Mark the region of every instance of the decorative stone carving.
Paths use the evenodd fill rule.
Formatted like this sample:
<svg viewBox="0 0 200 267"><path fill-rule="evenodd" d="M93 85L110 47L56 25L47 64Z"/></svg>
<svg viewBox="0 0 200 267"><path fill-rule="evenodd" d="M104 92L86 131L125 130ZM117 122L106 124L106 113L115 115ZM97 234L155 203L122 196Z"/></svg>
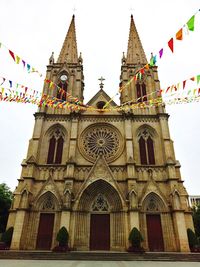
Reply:
<svg viewBox="0 0 200 267"><path fill-rule="evenodd" d="M71 193L68 189L65 193L65 201L64 206L66 209L70 209L71 207Z"/></svg>
<svg viewBox="0 0 200 267"><path fill-rule="evenodd" d="M53 198L51 194L48 194L44 200L41 207L42 210L55 210L55 203Z"/></svg>
<svg viewBox="0 0 200 267"><path fill-rule="evenodd" d="M111 125L105 124L96 124L89 127L85 130L84 130L79 139L79 148L82 155L90 161L93 162L96 160L99 155L103 155L105 159L109 162L113 161L117 158L118 158L122 151L124 144L122 137L120 133L116 128Z"/></svg>
<svg viewBox="0 0 200 267"><path fill-rule="evenodd" d="M136 195L134 191L131 191L129 194L129 205L130 209L138 208L137 207L137 200Z"/></svg>
<svg viewBox="0 0 200 267"><path fill-rule="evenodd" d="M92 211L99 211L97 212L107 211L109 210L109 206L107 201L103 195L102 194L98 194L98 195L92 205Z"/></svg>

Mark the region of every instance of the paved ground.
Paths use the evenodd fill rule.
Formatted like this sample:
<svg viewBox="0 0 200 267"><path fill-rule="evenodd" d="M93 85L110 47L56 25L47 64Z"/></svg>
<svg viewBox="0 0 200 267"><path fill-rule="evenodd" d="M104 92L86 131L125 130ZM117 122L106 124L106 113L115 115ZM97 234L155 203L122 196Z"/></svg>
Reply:
<svg viewBox="0 0 200 267"><path fill-rule="evenodd" d="M0 267L200 267L200 263L194 262L168 262L140 261L120 261L116 262L110 261L69 261L45 260L0 260Z"/></svg>

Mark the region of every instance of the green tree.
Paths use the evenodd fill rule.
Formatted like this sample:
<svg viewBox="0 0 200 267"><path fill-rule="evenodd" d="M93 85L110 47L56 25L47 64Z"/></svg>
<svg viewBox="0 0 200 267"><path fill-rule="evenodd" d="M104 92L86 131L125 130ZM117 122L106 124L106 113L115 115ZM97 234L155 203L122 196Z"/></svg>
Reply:
<svg viewBox="0 0 200 267"><path fill-rule="evenodd" d="M10 247L12 239L13 232L14 228L12 227L11 227L7 229L2 235L1 241L5 243L6 245Z"/></svg>
<svg viewBox="0 0 200 267"><path fill-rule="evenodd" d="M68 245L68 243L69 235L67 229L63 226L59 231L57 235L56 239L59 243L59 246L64 246Z"/></svg>
<svg viewBox="0 0 200 267"><path fill-rule="evenodd" d="M10 189L5 183L1 183L0 186L0 233L4 232L5 231L8 217L8 212L10 208L12 201L13 195Z"/></svg>
<svg viewBox="0 0 200 267"><path fill-rule="evenodd" d="M188 240L190 249L196 248L194 247L197 246L198 242L196 234L189 228L188 227L187 232Z"/></svg>
<svg viewBox="0 0 200 267"><path fill-rule="evenodd" d="M197 205L199 206L193 208L193 219L195 231L196 235L200 241L200 205Z"/></svg>
<svg viewBox="0 0 200 267"><path fill-rule="evenodd" d="M143 238L139 230L135 227L131 230L131 231L129 235L129 241L131 242L132 246L132 247L141 248L141 243L143 240Z"/></svg>

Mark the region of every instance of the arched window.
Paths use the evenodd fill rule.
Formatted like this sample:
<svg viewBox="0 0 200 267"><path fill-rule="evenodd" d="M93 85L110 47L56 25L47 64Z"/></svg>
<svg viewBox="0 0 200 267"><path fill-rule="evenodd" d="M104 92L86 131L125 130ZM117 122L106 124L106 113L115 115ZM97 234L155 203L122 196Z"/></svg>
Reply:
<svg viewBox="0 0 200 267"><path fill-rule="evenodd" d="M67 96L68 82L68 76L66 74L62 74L60 77L58 86L59 86L57 93L57 98L59 99L63 99L61 100L65 101L67 100Z"/></svg>
<svg viewBox="0 0 200 267"><path fill-rule="evenodd" d="M137 99L139 99L136 101L141 102L147 101L146 90L146 86L144 82L142 83L137 83L136 86Z"/></svg>
<svg viewBox="0 0 200 267"><path fill-rule="evenodd" d="M141 164L145 165L149 164L150 165L154 165L155 163L154 146L153 140L148 130L146 129L142 131L139 136L139 142L140 158Z"/></svg>
<svg viewBox="0 0 200 267"><path fill-rule="evenodd" d="M63 147L64 141L63 134L62 132L58 127L51 135L49 142L49 147L47 160L47 164L61 164L62 160Z"/></svg>

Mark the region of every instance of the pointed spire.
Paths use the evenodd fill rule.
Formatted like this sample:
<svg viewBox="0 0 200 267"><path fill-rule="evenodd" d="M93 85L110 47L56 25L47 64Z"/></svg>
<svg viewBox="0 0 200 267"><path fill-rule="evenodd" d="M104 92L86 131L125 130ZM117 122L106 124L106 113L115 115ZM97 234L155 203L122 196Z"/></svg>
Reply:
<svg viewBox="0 0 200 267"><path fill-rule="evenodd" d="M64 63L65 61L68 63L77 63L78 61L78 55L76 39L75 21L75 17L73 14L72 20L70 25L65 39L59 56L57 63Z"/></svg>
<svg viewBox="0 0 200 267"><path fill-rule="evenodd" d="M133 15L131 15L131 19L129 37L127 55L127 59L126 63L129 64L135 64L139 65L143 64L147 64L147 61L146 56L143 49L142 44L139 37L135 24L133 19Z"/></svg>

